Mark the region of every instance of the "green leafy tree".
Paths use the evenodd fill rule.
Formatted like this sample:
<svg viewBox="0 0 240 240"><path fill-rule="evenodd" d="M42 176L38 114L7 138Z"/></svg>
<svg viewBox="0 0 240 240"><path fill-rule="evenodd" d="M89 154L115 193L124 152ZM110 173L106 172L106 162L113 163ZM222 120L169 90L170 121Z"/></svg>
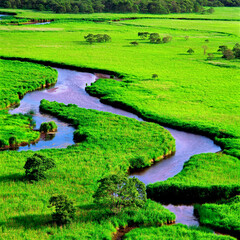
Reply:
<svg viewBox="0 0 240 240"><path fill-rule="evenodd" d="M133 208L143 207L147 199L146 194L146 188L144 184L139 179L135 178L129 178L124 175L110 175L98 181L99 185L98 188L93 196L95 203L108 207L115 213L119 213L122 209L126 207Z"/></svg>
<svg viewBox="0 0 240 240"><path fill-rule="evenodd" d="M143 40L148 38L149 34L149 32L138 32L138 36L142 39L143 39Z"/></svg>
<svg viewBox="0 0 240 240"><path fill-rule="evenodd" d="M194 53L194 50L191 48L189 48L187 52L187 53L192 54Z"/></svg>
<svg viewBox="0 0 240 240"><path fill-rule="evenodd" d="M28 158L24 166L26 177L29 180L34 181L38 181L46 178L45 173L48 170L56 166L54 160L38 153L35 153L34 155Z"/></svg>
<svg viewBox="0 0 240 240"><path fill-rule="evenodd" d="M218 52L222 52L222 53L227 49L229 48L225 45L220 45L222 46L219 46Z"/></svg>
<svg viewBox="0 0 240 240"><path fill-rule="evenodd" d="M160 39L160 35L157 33L151 33L149 37L150 42L153 43L157 43L161 41L159 41Z"/></svg>
<svg viewBox="0 0 240 240"><path fill-rule="evenodd" d="M46 122L41 124L40 128L40 132L48 133L49 132L56 132L57 130L57 124L53 121L49 121L51 122Z"/></svg>
<svg viewBox="0 0 240 240"><path fill-rule="evenodd" d="M240 44L238 43L236 43L232 50L234 54L235 58L240 58Z"/></svg>
<svg viewBox="0 0 240 240"><path fill-rule="evenodd" d="M165 36L167 37L163 37L162 41L163 43L167 43L172 41L172 37L170 36Z"/></svg>
<svg viewBox="0 0 240 240"><path fill-rule="evenodd" d="M130 42L130 44L134 46L136 46L140 44L136 41Z"/></svg>
<svg viewBox="0 0 240 240"><path fill-rule="evenodd" d="M208 46L204 45L202 47L204 50L204 55L206 55L206 51L208 48Z"/></svg>
<svg viewBox="0 0 240 240"><path fill-rule="evenodd" d="M234 53L231 49L227 49L223 52L223 56L222 57L227 59L228 60L234 59L235 58Z"/></svg>
<svg viewBox="0 0 240 240"><path fill-rule="evenodd" d="M55 207L55 211L52 215L53 221L57 223L57 225L61 225L70 223L71 222L75 219L76 208L74 207L73 202L72 200L68 199L68 197L64 195L54 195L56 196L52 196L49 201L49 207Z"/></svg>
<svg viewBox="0 0 240 240"><path fill-rule="evenodd" d="M158 77L158 75L156 74L152 74L152 78L155 79L159 78Z"/></svg>

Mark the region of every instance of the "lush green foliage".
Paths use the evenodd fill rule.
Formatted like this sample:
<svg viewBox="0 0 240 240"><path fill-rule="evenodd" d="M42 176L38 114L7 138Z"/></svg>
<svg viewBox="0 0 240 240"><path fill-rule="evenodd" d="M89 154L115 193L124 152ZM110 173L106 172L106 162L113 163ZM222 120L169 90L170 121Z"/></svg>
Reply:
<svg viewBox="0 0 240 240"><path fill-rule="evenodd" d="M151 123L141 122L131 119L109 113L101 113L95 110L88 110L80 108L73 104L65 105L60 103L43 100L42 99L40 107L41 111L49 113L65 121L73 124L77 129L74 134L75 141L77 139L84 144L89 144L95 147L99 146L107 151L111 151L115 154L126 152L123 156L128 161L122 164L122 169L126 171L131 166L128 164L136 165L140 155L147 159L147 161L141 162L141 167L149 166L152 164L152 160L159 160L159 157L169 154L175 151L175 141L168 131L167 131L162 127ZM128 127L124 128L125 123ZM118 145L121 141L121 146Z"/></svg>
<svg viewBox="0 0 240 240"><path fill-rule="evenodd" d="M76 13L80 12L82 13L105 12L138 12L159 13L165 14L171 12L200 12L200 11L204 13L202 5L219 6L239 6L239 2L236 0L213 0L215 1L207 0L195 0L187 1L175 0L177 1L165 0L160 1L158 0L142 0L138 1L134 0L117 1L111 0L86 0L82 1L76 0L72 1L68 0L60 0L56 1L52 0L47 1L43 0L32 1L22 0L2 0L0 3L0 7L11 8L36 9L40 11L49 10L54 11L58 13ZM209 13L212 13L212 8L210 8Z"/></svg>
<svg viewBox="0 0 240 240"><path fill-rule="evenodd" d="M116 231L116 227L125 226L133 224L150 226L168 223L175 221L175 215L157 203L149 200L143 207L137 211L130 209L123 211L116 215L109 209L93 203L92 195L97 191L97 181L108 174L119 174L127 171L130 166L130 160L136 156L141 155L149 160L154 157L169 151L168 144L174 146L174 141L170 134L160 126L150 123L142 122L108 113L91 110L81 109L74 105L66 106L58 103L43 101L42 106L66 121L70 121L81 131L88 133L87 140L65 149L52 149L41 151L42 155L55 161L56 167L48 172L47 180L31 184L21 181L23 174L23 167L27 158L33 155L32 151L22 152L0 152L0 190L2 197L0 203L2 210L0 217L2 236L6 239L41 239L58 238L81 237L81 239L112 239L112 233ZM49 199L54 194L66 195L77 203L76 218L69 227L57 228L51 224L51 210L47 207Z"/></svg>
<svg viewBox="0 0 240 240"><path fill-rule="evenodd" d="M145 228L138 228L131 231L125 235L124 239L131 240L156 240L160 239L169 240L175 239L182 240L203 240L201 239L208 240L231 240L235 239L235 238L228 236L217 235L213 233L208 232L185 226L180 224L176 224L178 225L169 226L165 226L156 228L157 227Z"/></svg>
<svg viewBox="0 0 240 240"><path fill-rule="evenodd" d="M0 60L0 109L3 109L20 102L20 98L26 93L42 87L48 84L51 84L56 81L57 75L56 71L50 68L30 63L23 63L18 61L14 61ZM39 133L35 131L32 131L34 124L30 115L15 114L13 115L8 114L6 110L0 110L0 148L16 147L19 145L25 145L35 141L40 137Z"/></svg>
<svg viewBox="0 0 240 240"><path fill-rule="evenodd" d="M40 132L32 131L33 124L34 124L30 116L28 115L17 114L11 115L5 110L0 110L0 148L16 147L20 145L28 144L35 141L40 137L39 133Z"/></svg>
<svg viewBox="0 0 240 240"><path fill-rule="evenodd" d="M51 122L45 122L41 124L40 128L40 132L48 133L49 132L56 132L57 130L57 124L53 121L49 121Z"/></svg>
<svg viewBox="0 0 240 240"><path fill-rule="evenodd" d="M138 179L134 177L135 178L128 178L127 176L115 175L110 175L103 178L98 181L99 185L97 190L93 196L95 203L99 204L111 209L113 212L117 213L126 208L131 208L135 209L141 207L143 207L147 199L146 192L146 188L145 184Z"/></svg>
<svg viewBox="0 0 240 240"><path fill-rule="evenodd" d="M55 207L55 211L52 215L53 221L57 223L59 225L67 224L73 221L75 217L76 208L74 207L73 203L67 196L63 195L54 195L56 196L52 196L49 201L49 207Z"/></svg>
<svg viewBox="0 0 240 240"><path fill-rule="evenodd" d="M226 201L223 201L216 204L211 204L195 205L194 209L196 213L199 218L200 223L207 226L217 230L221 232L225 232L237 237L240 235L240 214L239 216L240 208L240 195L237 196Z"/></svg>
<svg viewBox="0 0 240 240"><path fill-rule="evenodd" d="M26 177L28 180L33 181L38 181L46 178L46 171L55 167L56 166L54 160L38 153L36 153L32 156L27 158L27 160L24 166Z"/></svg>
<svg viewBox="0 0 240 240"><path fill-rule="evenodd" d="M156 199L161 202L184 203L206 202L208 201L212 202L222 198L228 198L240 193L240 162L237 158L222 154L215 154L210 153L206 154L202 154L191 157L189 161L185 163L182 171L174 177L162 182L158 182L147 186L148 197Z"/></svg>
<svg viewBox="0 0 240 240"><path fill-rule="evenodd" d="M16 61L12 61L0 60L0 109L3 109L12 105L20 103L20 98L22 98L27 92L35 90L51 84L55 83L57 79L57 73L54 69L36 64Z"/></svg>

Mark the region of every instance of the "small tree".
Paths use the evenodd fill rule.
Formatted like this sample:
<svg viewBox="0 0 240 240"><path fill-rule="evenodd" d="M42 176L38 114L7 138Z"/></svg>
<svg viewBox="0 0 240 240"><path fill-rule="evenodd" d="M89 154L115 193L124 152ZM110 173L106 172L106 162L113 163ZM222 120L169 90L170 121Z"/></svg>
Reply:
<svg viewBox="0 0 240 240"><path fill-rule="evenodd" d="M233 51L231 49L227 49L223 52L223 56L222 57L227 59L228 60L234 59L235 57Z"/></svg>
<svg viewBox="0 0 240 240"><path fill-rule="evenodd" d="M67 196L63 195L54 195L56 196L52 196L49 201L49 207L55 207L55 211L52 215L53 221L57 223L57 225L60 225L67 224L73 221L75 217L76 208L74 207L73 203Z"/></svg>
<svg viewBox="0 0 240 240"><path fill-rule="evenodd" d="M189 36L186 36L184 37L186 41L189 39Z"/></svg>
<svg viewBox="0 0 240 240"><path fill-rule="evenodd" d="M138 179L134 177L135 178L129 178L123 175L110 175L98 181L99 185L97 190L93 196L95 203L108 207L115 213L119 212L125 207L134 208L143 207L147 199L146 194L146 189L145 184Z"/></svg>
<svg viewBox="0 0 240 240"><path fill-rule="evenodd" d="M240 44L238 43L236 43L233 48L232 50L234 54L235 58L240 58Z"/></svg>
<svg viewBox="0 0 240 240"><path fill-rule="evenodd" d="M163 37L162 41L163 43L167 43L172 41L172 37L170 36L165 36L167 37Z"/></svg>
<svg viewBox="0 0 240 240"><path fill-rule="evenodd" d="M191 48L189 48L187 52L187 53L192 54L194 53L194 50Z"/></svg>
<svg viewBox="0 0 240 240"><path fill-rule="evenodd" d="M157 33L151 33L149 37L151 43L157 43L159 40L160 39L160 35Z"/></svg>
<svg viewBox="0 0 240 240"><path fill-rule="evenodd" d="M144 40L145 39L149 36L149 32L138 32L138 36L142 39Z"/></svg>
<svg viewBox="0 0 240 240"><path fill-rule="evenodd" d="M212 7L208 9L207 12L211 14L215 12L214 8Z"/></svg>
<svg viewBox="0 0 240 240"><path fill-rule="evenodd" d="M152 74L152 78L155 79L159 78L158 77L158 75L156 74Z"/></svg>
<svg viewBox="0 0 240 240"><path fill-rule="evenodd" d="M28 179L32 181L38 181L46 178L45 173L48 170L56 166L54 160L38 153L36 153L31 157L27 158L27 160L24 166L26 177Z"/></svg>
<svg viewBox="0 0 240 240"><path fill-rule="evenodd" d="M140 44L136 41L130 42L130 44L134 46L136 46Z"/></svg>
<svg viewBox="0 0 240 240"><path fill-rule="evenodd" d="M208 48L209 47L205 45L201 47L204 49L204 55L206 55L206 51Z"/></svg>
<svg viewBox="0 0 240 240"><path fill-rule="evenodd" d="M229 48L225 45L220 45L222 46L219 46L218 52L222 52L222 53L227 49Z"/></svg>

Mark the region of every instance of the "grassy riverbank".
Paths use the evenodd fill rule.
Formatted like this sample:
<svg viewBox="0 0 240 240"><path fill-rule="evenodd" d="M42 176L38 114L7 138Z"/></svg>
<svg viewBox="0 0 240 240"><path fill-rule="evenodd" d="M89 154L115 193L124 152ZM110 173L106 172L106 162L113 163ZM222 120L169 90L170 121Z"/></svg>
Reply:
<svg viewBox="0 0 240 240"><path fill-rule="evenodd" d="M24 96L27 92L32 91L52 83L56 82L57 76L56 71L50 68L42 66L37 64L27 63L23 63L18 61L14 61L0 60L0 119L0 149L4 149L10 147L15 147L19 145L32 143L37 140L40 136L39 132L32 131L33 127L33 123L31 117L29 116L14 114L16 115L10 115L5 109L13 105L19 104L20 98Z"/></svg>
<svg viewBox="0 0 240 240"><path fill-rule="evenodd" d="M240 235L240 218L239 214L240 210L240 197L239 195L226 201L219 202L216 204L209 204L197 205L194 207L194 211L195 211L197 216L199 216L199 220L201 224L212 228L220 232L224 232L228 234L230 234L237 237Z"/></svg>
<svg viewBox="0 0 240 240"><path fill-rule="evenodd" d="M0 26L2 41L7 42L6 46L1 50L1 55L5 57L15 57L33 59L37 61L46 61L56 63L63 66L71 66L95 69L103 69L119 73L124 77L122 82L111 80L99 80L87 91L103 96L102 101L130 109L149 120L182 129L207 135L213 138L217 137L230 139L235 142L229 147L227 153L240 157L240 147L234 140L240 138L239 132L240 120L239 115L240 109L239 86L240 64L238 59L228 60L221 58L222 54L217 52L219 45L226 45L231 48L240 41L238 21L231 21L232 16L238 16L239 8L218 8L210 17L214 19L222 16L230 21L203 20L141 19L113 22L96 22L71 20L65 21L57 20L47 25L7 26ZM164 44L151 44L148 39L142 40L136 35L145 31L159 33L161 37L172 35L172 42ZM111 37L113 42L90 44L84 41L84 36L90 33L108 33ZM48 14L49 18L75 18L83 18L83 15L65 14L58 15L54 14ZM46 13L21 10L24 17L28 14L36 17ZM207 60L207 53L213 53L213 59ZM87 18L98 18L98 15L84 15ZM110 14L99 14L111 19L114 15ZM139 45L135 47L129 44L133 41L137 41ZM174 14L175 17L183 17L188 14ZM194 50L193 54L186 54L189 48ZM152 79L152 74L157 74L159 79ZM206 46L206 54L204 54L203 46Z"/></svg>
<svg viewBox="0 0 240 240"><path fill-rule="evenodd" d="M220 153L218 154L211 153L207 154L201 154L191 157L189 161L185 163L182 171L174 177L162 182L157 182L153 184L149 184L147 187L148 197L149 197L158 201L168 203L183 204L187 204L207 202L214 202L222 198L228 198L236 195L240 193L240 162L237 158Z"/></svg>
<svg viewBox="0 0 240 240"><path fill-rule="evenodd" d="M77 133L86 134L86 139L66 149L42 150L41 153L54 159L56 163L56 168L48 172L47 179L33 184L23 180L24 172L23 166L28 156L34 155L32 151L22 152L0 152L0 184L1 200L0 205L3 210L0 216L1 225L0 230L4 239L48 239L52 238L59 239L74 238L89 239L112 239L112 235L118 227L130 225L141 226L141 225L150 226L161 225L175 221L175 215L150 199L140 211L126 210L116 216L107 209L94 205L92 196L97 187L97 180L109 174L119 174L127 171L130 166L140 160L145 159L143 163L147 165L151 164L150 160L174 150L175 143L169 132L160 126L152 123L140 122L136 120L108 113L91 110L81 109L72 104L68 105L42 100L41 109L75 125ZM49 222L51 210L47 207L49 198L55 193L68 195L70 199L74 200L77 208L77 219L69 226L59 228Z"/></svg>
<svg viewBox="0 0 240 240"><path fill-rule="evenodd" d="M235 238L228 236L223 236L214 234L210 232L205 231L194 228L189 228L186 226L179 224L178 225L170 226L166 226L158 228L150 227L152 228L143 228L135 229L125 235L124 239L129 240L157 240L161 239L168 240L176 239L181 240L203 240L201 239L208 240L231 240L235 239Z"/></svg>

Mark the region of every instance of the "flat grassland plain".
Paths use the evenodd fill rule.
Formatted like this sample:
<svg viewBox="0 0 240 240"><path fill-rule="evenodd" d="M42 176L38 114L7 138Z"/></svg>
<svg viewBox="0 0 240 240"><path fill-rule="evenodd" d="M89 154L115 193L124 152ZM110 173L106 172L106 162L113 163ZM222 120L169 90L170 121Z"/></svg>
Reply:
<svg viewBox="0 0 240 240"><path fill-rule="evenodd" d="M221 188L224 181L226 187L239 187L240 176L237 170L232 177L234 162L239 170L240 142L240 89L239 85L240 67L239 59L225 60L217 50L220 45L226 45L231 49L239 40L239 8L216 8L212 15L190 14L151 15L123 14L55 14L21 10L10 10L0 9L0 11L18 12L18 17L36 19L56 19L50 25L10 25L2 23L0 27L0 56L7 58L16 58L42 62L49 62L63 66L73 66L80 68L102 69L115 72L122 77L122 81L100 79L87 90L90 94L100 96L102 101L114 105L130 110L149 120L189 131L202 133L214 139L224 148L224 152L233 156L212 154L200 157L202 164L198 173L197 156L189 161L187 166L193 166L194 177L186 171L171 179L169 185L180 182L183 175L187 179L186 184L182 183L183 189L194 187L205 175L204 181L201 185L211 189L216 185ZM112 144L110 148L102 148L101 144L95 146L91 143L91 150L86 151L86 145L59 150L44 150L42 153L52 157L60 163L58 169L51 172L48 180L31 185L21 181L24 161L33 153L1 152L1 202L2 212L0 218L1 232L4 239L79 239L110 239L116 227L125 226L134 221L138 224L154 225L158 222L165 223L175 219L170 213L162 209L161 205L150 201L142 211L133 213L124 213L120 216L113 216L105 209L100 210L92 204L92 194L96 188L96 181L107 172L116 173L125 171L130 166L126 156L118 148L117 155L112 151L117 145ZM78 203L78 220L66 227L58 228L50 224L50 210L46 207L50 195L57 192L67 194ZM148 39L143 40L138 37L138 32L158 32L161 37L172 35L172 41L165 44L151 44ZM87 44L83 37L90 33L111 35L112 42ZM237 199L233 201L236 206L230 220L228 215L222 214L228 224L232 224L232 217L239 212L239 204L235 204ZM172 230L173 236L186 234L186 228L179 227ZM218 175L219 169L222 174L222 181L214 180L214 175ZM109 20L135 17L140 19L113 21ZM214 161L212 168L204 168L204 158L209 165ZM196 233L190 230L189 239L196 239ZM208 61L205 51L215 55ZM156 215L149 215L151 209L158 209ZM232 229L238 231L240 223L238 222ZM138 46L131 46L132 41L138 41ZM186 53L189 48L194 50L193 54ZM158 78L152 80L152 74L157 74ZM133 232L128 239L136 239ZM223 230L230 227L219 224ZM93 22L95 18L103 22ZM199 234L199 240L204 235ZM211 178L210 183L205 179ZM149 230L144 229L143 234ZM157 229L149 231L162 231ZM212 190L208 194L214 194Z"/></svg>

